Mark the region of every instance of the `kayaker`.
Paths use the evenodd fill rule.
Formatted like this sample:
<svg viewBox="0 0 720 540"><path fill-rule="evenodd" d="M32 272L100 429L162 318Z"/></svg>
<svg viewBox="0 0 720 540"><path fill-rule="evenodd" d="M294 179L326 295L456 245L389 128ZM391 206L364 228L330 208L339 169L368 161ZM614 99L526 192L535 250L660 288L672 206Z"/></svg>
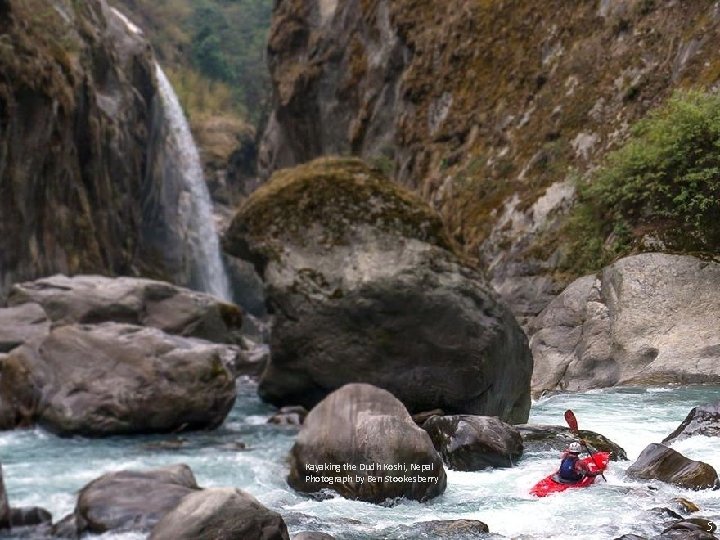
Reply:
<svg viewBox="0 0 720 540"><path fill-rule="evenodd" d="M575 483L580 481L586 476L598 476L602 471L590 471L587 465L579 459L579 455L582 450L580 442L572 442L564 452L561 457L562 460L557 475L558 480L563 483Z"/></svg>

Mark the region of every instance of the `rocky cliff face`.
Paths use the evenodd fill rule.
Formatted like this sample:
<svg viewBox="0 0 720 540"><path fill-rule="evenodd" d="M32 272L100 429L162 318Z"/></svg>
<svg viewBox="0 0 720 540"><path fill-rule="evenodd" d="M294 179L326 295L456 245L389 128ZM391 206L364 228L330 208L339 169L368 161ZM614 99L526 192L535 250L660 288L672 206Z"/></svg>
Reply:
<svg viewBox="0 0 720 540"><path fill-rule="evenodd" d="M563 284L546 277L556 268L557 256L543 245L543 237L572 202L574 191L570 176L591 170L603 155L622 141L631 124L664 100L675 87L712 87L720 78L720 55L713 45L720 31L720 7L713 1L602 0L571 3L462 0L431 2L416 0L279 0L276 4L269 48L275 107L261 147L261 168L266 171L299 163L324 154L352 152L394 173L396 180L417 190L441 212L455 237L490 266L494 284L521 318L537 314Z"/></svg>
<svg viewBox="0 0 720 540"><path fill-rule="evenodd" d="M0 297L12 282L60 271L65 273L94 272L106 274L161 273L158 264L141 256L142 195L145 189L146 148L151 116L151 104L155 89L150 46L101 0L78 2L67 0L3 0L0 4L0 202Z"/></svg>

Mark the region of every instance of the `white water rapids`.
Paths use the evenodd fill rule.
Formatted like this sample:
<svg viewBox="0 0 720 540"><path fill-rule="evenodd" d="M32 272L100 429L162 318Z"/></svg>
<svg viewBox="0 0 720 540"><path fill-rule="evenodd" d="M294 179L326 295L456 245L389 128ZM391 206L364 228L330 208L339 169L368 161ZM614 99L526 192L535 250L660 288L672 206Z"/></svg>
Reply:
<svg viewBox="0 0 720 540"><path fill-rule="evenodd" d="M623 474L631 462L612 462L606 476L608 481L583 490L572 490L539 500L527 494L529 488L559 465L558 456L552 453L527 453L513 469L467 472L448 471L448 488L444 495L427 503L405 502L389 507L335 498L319 502L296 493L285 484L287 469L285 459L296 434L296 429L265 424L272 408L259 402L254 384L242 383L236 406L221 430L179 435L186 443L179 449L163 448L162 441L177 440L178 436L117 437L97 440L58 438L39 429L0 433L0 454L11 505L41 505L50 508L56 520L72 511L78 489L104 472L120 469L143 469L184 462L191 466L201 486L234 486L247 490L284 517L292 534L305 530L327 531L340 540L419 538L423 536L401 532L398 526L434 519L480 519L488 524L491 531L515 539L587 539L608 540L630 532L646 536L660 533L662 520L648 511L655 507L672 507L672 498L683 495L701 507L700 515L720 522L720 491L689 492L668 485L628 480ZM556 396L534 403L530 422L562 424L565 408L575 410L581 428L601 432L625 448L632 461L648 443L660 441L682 421L693 406L720 399L719 387L692 387L671 389L622 389ZM694 437L673 446L691 458L704 460L720 471L720 453L717 438ZM144 534L105 534L102 539L144 540ZM238 453L227 446L239 440L245 442L250 450Z"/></svg>

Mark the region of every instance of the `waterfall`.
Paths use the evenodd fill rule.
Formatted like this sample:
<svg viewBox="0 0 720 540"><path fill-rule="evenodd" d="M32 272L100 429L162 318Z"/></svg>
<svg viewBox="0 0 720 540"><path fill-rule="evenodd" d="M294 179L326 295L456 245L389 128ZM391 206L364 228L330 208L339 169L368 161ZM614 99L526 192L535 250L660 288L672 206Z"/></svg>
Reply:
<svg viewBox="0 0 720 540"><path fill-rule="evenodd" d="M158 93L153 102L151 114L152 120L147 158L146 176L143 191L143 236L140 259L161 263L174 282L214 295L228 301L232 301L232 292L221 254L209 191L206 184L199 153L177 95L159 64L154 64ZM129 33L142 35L142 30L120 11L111 7L108 12L115 16Z"/></svg>
<svg viewBox="0 0 720 540"><path fill-rule="evenodd" d="M186 248L186 265L189 272L188 286L217 296L227 300L232 298L228 279L222 259L212 210L212 206L197 147L193 139L188 123L176 94L161 67L156 63L155 68L164 121L164 140L160 141L163 146L164 162L162 183L168 187L174 184L177 189L171 190L177 194L176 217L176 230L184 241ZM172 206L165 209L172 211Z"/></svg>

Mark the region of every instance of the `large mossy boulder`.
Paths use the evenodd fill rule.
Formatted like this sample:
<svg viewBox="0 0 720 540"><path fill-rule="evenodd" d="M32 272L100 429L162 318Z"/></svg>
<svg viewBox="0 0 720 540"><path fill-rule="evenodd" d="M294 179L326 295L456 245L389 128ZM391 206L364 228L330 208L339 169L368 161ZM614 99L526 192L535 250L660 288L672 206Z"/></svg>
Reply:
<svg viewBox="0 0 720 540"><path fill-rule="evenodd" d="M439 408L450 414L459 413L497 416L506 421L517 423L527 421L532 363L526 337L509 311L499 302L479 269L455 253L437 214L414 195L397 186L357 159L323 159L289 170L281 171L249 198L236 215L223 242L230 254L253 261L266 281L268 301L275 315L271 346L272 357L259 385L262 398L276 405L303 405L309 409L334 390L350 382L363 382L389 390L413 413Z"/></svg>
<svg viewBox="0 0 720 540"><path fill-rule="evenodd" d="M290 468L288 482L294 489L306 493L314 493L330 488L344 497L377 503L401 497L424 502L445 492L447 481L441 458L434 448L428 434L416 425L402 403L385 390L365 384L349 384L330 394L309 413L290 454Z"/></svg>
<svg viewBox="0 0 720 540"><path fill-rule="evenodd" d="M179 505L165 516L154 528L148 540L289 540L289 536L285 523L279 514L266 508L249 494L233 488L213 488L192 493L183 498Z"/></svg>
<svg viewBox="0 0 720 540"><path fill-rule="evenodd" d="M105 474L89 483L80 491L73 516L78 534L130 531L149 532L166 514L174 509L185 496L196 492L200 489L190 468L184 464L159 469L142 471L124 470Z"/></svg>
<svg viewBox="0 0 720 540"><path fill-rule="evenodd" d="M12 351L3 362L2 377L0 381L0 402L9 410L16 426L36 422L57 434L99 436L116 434L170 432L179 430L215 428L221 424L234 403L236 394L235 379L232 368L237 352L236 347L165 334L157 329L114 323L106 323L98 325L68 325L54 328L45 338L28 343Z"/></svg>
<svg viewBox="0 0 720 540"><path fill-rule="evenodd" d="M694 436L720 437L720 400L716 402L694 407L682 423L670 434L663 440L663 444L667 444L685 439Z"/></svg>
<svg viewBox="0 0 720 540"><path fill-rule="evenodd" d="M531 346L535 363L532 378L533 395L551 391L576 391L620 385L654 386L674 383L720 383L720 326L716 323L720 310L720 264L693 257L658 253L646 253L620 259L595 275L585 276L570 284L534 321Z"/></svg>
<svg viewBox="0 0 720 540"><path fill-rule="evenodd" d="M626 470L629 477L640 479L655 479L687 489L696 490L714 488L720 488L720 481L717 473L713 467L703 462L691 460L678 452L661 444L653 443L646 447L635 462Z"/></svg>
<svg viewBox="0 0 720 540"><path fill-rule="evenodd" d="M8 297L8 306L19 306L34 303L43 307L49 319L56 324L96 324L106 322L117 322L157 328L167 333L199 338L218 343L239 343L242 323L242 313L239 308L208 294L193 291L164 282L140 278L122 277L114 278L90 275L70 277L56 275L29 282L13 285Z"/></svg>
<svg viewBox="0 0 720 540"><path fill-rule="evenodd" d="M472 471L493 467L501 468L513 466L522 455L523 451L522 438L518 430L494 417L463 415L455 416L432 416L422 426L428 433L436 449L450 469Z"/></svg>

